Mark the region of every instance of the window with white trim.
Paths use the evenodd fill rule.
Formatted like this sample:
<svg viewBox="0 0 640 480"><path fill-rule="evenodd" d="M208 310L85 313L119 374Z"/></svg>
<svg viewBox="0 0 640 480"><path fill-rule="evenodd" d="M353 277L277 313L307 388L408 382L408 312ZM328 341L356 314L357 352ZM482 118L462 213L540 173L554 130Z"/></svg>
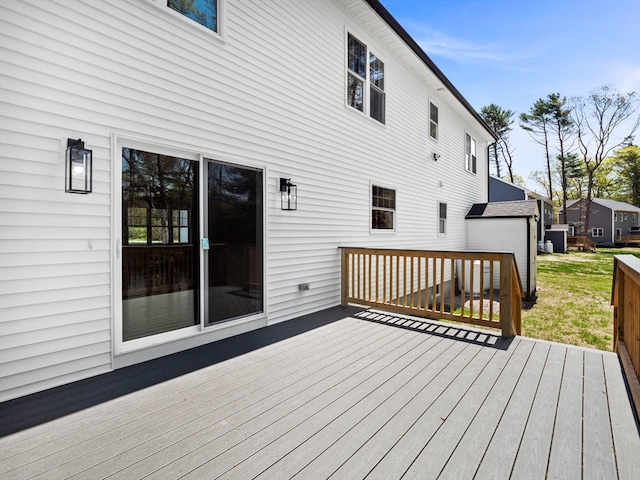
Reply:
<svg viewBox="0 0 640 480"><path fill-rule="evenodd" d="M439 215L438 224L438 233L441 235L446 235L446 230L447 224L446 226L447 214L447 204L439 201L438 206Z"/></svg>
<svg viewBox="0 0 640 480"><path fill-rule="evenodd" d="M438 107L431 102L429 102L429 133L430 137L436 140L438 139Z"/></svg>
<svg viewBox="0 0 640 480"><path fill-rule="evenodd" d="M617 212L614 212L614 222L617 222L618 220L618 216Z"/></svg>
<svg viewBox="0 0 640 480"><path fill-rule="evenodd" d="M374 230L395 230L396 194L395 190L372 185L372 198L371 203L372 207L371 216L371 228Z"/></svg>
<svg viewBox="0 0 640 480"><path fill-rule="evenodd" d="M592 229L592 237L603 237L603 228L595 227L593 228Z"/></svg>
<svg viewBox="0 0 640 480"><path fill-rule="evenodd" d="M368 115L381 123L385 123L384 64L377 56L368 50L367 46L352 35L348 33L347 46L347 104L352 107Z"/></svg>
<svg viewBox="0 0 640 480"><path fill-rule="evenodd" d="M476 140L469 134L465 132L465 166L466 170L471 172L475 174L477 166L476 149Z"/></svg>
<svg viewBox="0 0 640 480"><path fill-rule="evenodd" d="M632 213L632 222L635 222L636 220L636 214L634 213Z"/></svg>
<svg viewBox="0 0 640 480"><path fill-rule="evenodd" d="M166 5L173 10L198 23L208 29L219 34L219 0L166 0Z"/></svg>
<svg viewBox="0 0 640 480"><path fill-rule="evenodd" d="M627 221L628 217L627 213L625 211L624 216L624 221Z"/></svg>

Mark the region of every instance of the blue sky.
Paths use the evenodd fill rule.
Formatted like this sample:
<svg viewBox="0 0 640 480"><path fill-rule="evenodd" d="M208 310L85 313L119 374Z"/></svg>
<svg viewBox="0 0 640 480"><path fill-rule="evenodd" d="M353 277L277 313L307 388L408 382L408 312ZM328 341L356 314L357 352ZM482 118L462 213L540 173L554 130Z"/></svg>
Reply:
<svg viewBox="0 0 640 480"><path fill-rule="evenodd" d="M555 92L567 97L582 96L603 85L609 85L623 92L635 91L640 94L640 0L380 0L383 4L432 59L476 110L491 103L516 112L511 141L515 149L514 171L524 178L530 188L542 191L528 178L530 171L544 169L543 150L517 124L518 114L529 111L535 101ZM635 143L640 141L639 131Z"/></svg>

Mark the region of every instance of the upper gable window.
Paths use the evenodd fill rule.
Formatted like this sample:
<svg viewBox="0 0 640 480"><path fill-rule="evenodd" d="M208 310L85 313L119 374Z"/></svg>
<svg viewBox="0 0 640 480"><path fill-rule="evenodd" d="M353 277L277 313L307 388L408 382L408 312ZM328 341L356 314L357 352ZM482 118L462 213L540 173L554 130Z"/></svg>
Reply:
<svg viewBox="0 0 640 480"><path fill-rule="evenodd" d="M179 13L215 32L219 34L218 23L218 0L166 0L167 6Z"/></svg>
<svg viewBox="0 0 640 480"><path fill-rule="evenodd" d="M466 170L476 174L477 163L476 152L476 140L467 133L465 133L465 166Z"/></svg>
<svg viewBox="0 0 640 480"><path fill-rule="evenodd" d="M429 133L430 137L436 140L438 139L438 107L433 104L434 103L429 102L429 116L430 120L429 129Z"/></svg>
<svg viewBox="0 0 640 480"><path fill-rule="evenodd" d="M368 50L366 45L361 42L350 34L348 34L347 47L347 101L348 105L370 116L381 123L385 123L384 63L374 54Z"/></svg>

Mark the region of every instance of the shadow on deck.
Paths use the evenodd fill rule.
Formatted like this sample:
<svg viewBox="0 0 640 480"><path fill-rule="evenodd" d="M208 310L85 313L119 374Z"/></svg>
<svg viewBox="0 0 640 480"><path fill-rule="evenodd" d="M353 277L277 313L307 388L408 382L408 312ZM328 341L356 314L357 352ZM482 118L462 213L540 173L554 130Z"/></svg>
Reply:
<svg viewBox="0 0 640 480"><path fill-rule="evenodd" d="M293 321L285 322L142 363L5 402L0 404L0 438L15 432L41 424L181 376L309 331L342 319L347 315L355 315L363 309L338 307L321 312L305 316Z"/></svg>
<svg viewBox="0 0 640 480"><path fill-rule="evenodd" d="M504 338L495 333L375 310L338 307L3 404L1 410L0 473L8 478L228 478L372 479L531 478L637 479L640 471L640 437L616 354L520 337Z"/></svg>

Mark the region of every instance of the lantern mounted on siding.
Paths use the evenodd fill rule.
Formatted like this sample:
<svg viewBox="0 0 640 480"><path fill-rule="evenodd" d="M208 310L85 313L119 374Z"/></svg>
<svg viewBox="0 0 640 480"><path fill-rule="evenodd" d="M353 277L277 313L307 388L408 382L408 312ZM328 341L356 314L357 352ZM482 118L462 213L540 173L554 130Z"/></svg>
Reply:
<svg viewBox="0 0 640 480"><path fill-rule="evenodd" d="M294 184L292 184L290 179L280 178L281 205L281 210L297 210L297 186Z"/></svg>
<svg viewBox="0 0 640 480"><path fill-rule="evenodd" d="M85 149L84 142L80 139L68 139L66 153L65 191L69 193L75 193L86 194L92 192L92 150Z"/></svg>

